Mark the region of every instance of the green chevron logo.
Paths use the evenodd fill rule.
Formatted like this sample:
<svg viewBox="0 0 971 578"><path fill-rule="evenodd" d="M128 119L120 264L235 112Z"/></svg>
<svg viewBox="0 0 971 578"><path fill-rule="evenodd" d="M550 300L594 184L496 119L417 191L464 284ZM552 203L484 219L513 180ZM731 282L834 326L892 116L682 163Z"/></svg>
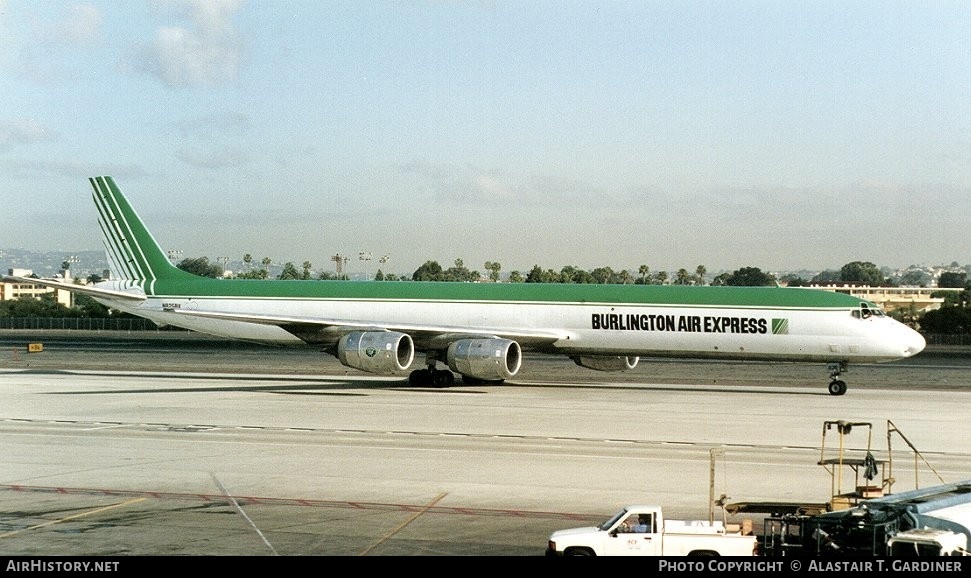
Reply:
<svg viewBox="0 0 971 578"><path fill-rule="evenodd" d="M772 318L772 334L789 334L789 320L785 318Z"/></svg>

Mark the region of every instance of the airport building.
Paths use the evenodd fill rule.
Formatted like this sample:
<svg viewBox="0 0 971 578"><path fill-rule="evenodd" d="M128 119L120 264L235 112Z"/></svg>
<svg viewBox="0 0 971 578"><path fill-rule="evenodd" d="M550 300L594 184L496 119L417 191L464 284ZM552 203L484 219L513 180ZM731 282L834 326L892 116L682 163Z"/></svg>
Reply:
<svg viewBox="0 0 971 578"><path fill-rule="evenodd" d="M56 302L70 308L74 306L74 294L69 291L51 288L36 284L2 281L0 284L0 301L15 300L21 297L27 296L38 300L42 294L54 293ZM22 269L10 269L7 274L23 277L28 277L34 273L30 270Z"/></svg>
<svg viewBox="0 0 971 578"><path fill-rule="evenodd" d="M879 287L848 285L815 285L811 288L843 293L871 301L875 303L888 313L896 310L912 308L915 313L922 313L940 308L945 301L944 297L931 297L936 293L953 292L957 293L963 290L959 288L916 287Z"/></svg>

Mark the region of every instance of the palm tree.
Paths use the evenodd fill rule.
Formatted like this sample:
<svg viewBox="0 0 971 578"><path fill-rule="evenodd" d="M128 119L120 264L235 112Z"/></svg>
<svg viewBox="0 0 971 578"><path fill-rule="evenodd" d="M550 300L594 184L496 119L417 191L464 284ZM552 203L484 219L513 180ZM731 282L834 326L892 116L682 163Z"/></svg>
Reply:
<svg viewBox="0 0 971 578"><path fill-rule="evenodd" d="M699 285L705 285L705 281L704 279L706 272L706 267L703 265L698 265L696 269L696 274L697 280Z"/></svg>
<svg viewBox="0 0 971 578"><path fill-rule="evenodd" d="M641 276L641 284L648 284L647 280L650 270L648 266L643 264L639 266L639 273Z"/></svg>

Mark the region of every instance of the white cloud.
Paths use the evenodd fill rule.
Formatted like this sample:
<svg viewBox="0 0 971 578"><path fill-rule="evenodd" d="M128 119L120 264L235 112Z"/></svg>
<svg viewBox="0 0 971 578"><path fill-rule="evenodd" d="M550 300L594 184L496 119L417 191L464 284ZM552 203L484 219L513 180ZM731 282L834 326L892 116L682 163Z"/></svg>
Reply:
<svg viewBox="0 0 971 578"><path fill-rule="evenodd" d="M8 8L4 2L0 0L0 69L11 71L15 77L48 86L62 78L72 56L78 49L95 43L101 36L102 15L98 9L88 4L76 4L64 7L50 2L56 14L47 15L42 9L47 6L30 6L28 10L20 6L15 9Z"/></svg>
<svg viewBox="0 0 971 578"><path fill-rule="evenodd" d="M87 4L78 4L70 7L68 14L61 23L61 38L75 45L86 45L96 40L100 35L102 17L99 9Z"/></svg>
<svg viewBox="0 0 971 578"><path fill-rule="evenodd" d="M184 26L163 26L158 28L151 43L142 48L140 58L140 69L158 77L171 86L212 86L235 80L239 67L241 42L232 20L242 3L238 0L192 0L166 3L166 6L174 9L177 18L188 20Z"/></svg>
<svg viewBox="0 0 971 578"><path fill-rule="evenodd" d="M248 115L237 112L222 113L192 118L179 123L178 128L179 134L184 138L209 139L214 136L229 137L238 137L249 132L252 122Z"/></svg>
<svg viewBox="0 0 971 578"><path fill-rule="evenodd" d="M499 203L520 206L539 204L545 206L561 203L599 205L609 196L604 190L581 181L545 174L533 174L519 179L507 177L498 168L486 169L470 164L459 166L446 163L432 163L424 159L415 159L410 162L400 166L400 172L417 176L421 190L428 192L436 203L454 204L493 205Z"/></svg>
<svg viewBox="0 0 971 578"><path fill-rule="evenodd" d="M91 176L103 174L125 179L138 179L143 178L149 174L144 169L137 165L128 163L95 163L69 160L65 161L44 159L46 160L0 160L0 168L5 176L20 179L44 179L52 177L67 177L80 186L84 186L85 180Z"/></svg>
<svg viewBox="0 0 971 578"><path fill-rule="evenodd" d="M197 168L212 169L237 166L242 166L248 162L248 155L241 151L233 149L223 149L212 151L188 150L181 150L175 154L182 161Z"/></svg>
<svg viewBox="0 0 971 578"><path fill-rule="evenodd" d="M517 202L517 186L508 182L498 169L487 170L470 164L462 167L443 165L435 168L429 175L427 183L433 191L437 202L455 204L491 205L497 203Z"/></svg>
<svg viewBox="0 0 971 578"><path fill-rule="evenodd" d="M18 146L27 145L37 142L52 141L57 139L58 134L36 120L31 118L18 118L0 121L0 151L6 151Z"/></svg>

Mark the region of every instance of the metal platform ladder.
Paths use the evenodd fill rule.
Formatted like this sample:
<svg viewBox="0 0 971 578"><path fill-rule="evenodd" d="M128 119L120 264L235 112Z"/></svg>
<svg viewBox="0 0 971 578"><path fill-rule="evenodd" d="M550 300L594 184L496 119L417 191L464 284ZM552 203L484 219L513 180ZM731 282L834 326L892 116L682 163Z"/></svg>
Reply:
<svg viewBox="0 0 971 578"><path fill-rule="evenodd" d="M873 483L883 465L885 473L885 461L877 459L872 452L872 424L868 422L851 422L843 420L824 421L823 427L820 459L818 464L823 466L831 476L831 498L828 505L830 510L841 510L855 506L862 500L881 497L887 489L887 478L883 475L877 484ZM859 447L849 448L847 438L855 428L858 432L861 428L866 428L866 444L865 449ZM836 449L827 447L827 433L834 429L838 433L838 443ZM853 483L852 490L844 490L844 473L848 467L853 473Z"/></svg>

